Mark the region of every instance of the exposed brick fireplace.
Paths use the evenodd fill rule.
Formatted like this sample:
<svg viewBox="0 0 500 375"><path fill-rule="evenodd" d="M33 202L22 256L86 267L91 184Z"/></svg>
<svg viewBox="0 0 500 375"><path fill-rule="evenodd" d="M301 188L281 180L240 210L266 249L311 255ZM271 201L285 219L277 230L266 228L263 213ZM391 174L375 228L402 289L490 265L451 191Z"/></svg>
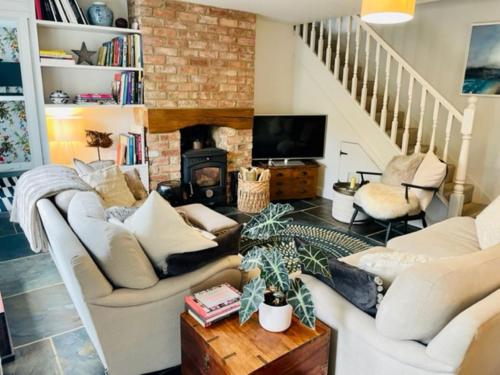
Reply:
<svg viewBox="0 0 500 375"><path fill-rule="evenodd" d="M148 109L177 109L181 108L196 109L208 108L213 109L253 109L254 84L255 31L256 21L255 15L248 13L204 6L190 3L166 0L129 0L129 15L138 20L144 35L145 103ZM150 181L153 189L160 180L180 179L181 164L180 135L179 128L148 131L147 140L150 158ZM228 151L228 169L231 171L251 164L251 150L252 138L251 127L232 126L222 123L213 132L217 147ZM217 120L213 118L208 122L218 126ZM206 119L202 118L197 123L207 123ZM150 121L152 116L149 110Z"/></svg>

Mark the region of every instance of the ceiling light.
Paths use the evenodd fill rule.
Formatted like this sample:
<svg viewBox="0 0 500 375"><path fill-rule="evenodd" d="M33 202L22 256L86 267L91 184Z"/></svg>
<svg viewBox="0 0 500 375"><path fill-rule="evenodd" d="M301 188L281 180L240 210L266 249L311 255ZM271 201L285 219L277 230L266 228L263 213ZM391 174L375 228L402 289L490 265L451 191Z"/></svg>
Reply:
<svg viewBox="0 0 500 375"><path fill-rule="evenodd" d="M393 24L407 22L413 19L415 8L415 0L363 0L361 8L361 20L367 23L378 24Z"/></svg>

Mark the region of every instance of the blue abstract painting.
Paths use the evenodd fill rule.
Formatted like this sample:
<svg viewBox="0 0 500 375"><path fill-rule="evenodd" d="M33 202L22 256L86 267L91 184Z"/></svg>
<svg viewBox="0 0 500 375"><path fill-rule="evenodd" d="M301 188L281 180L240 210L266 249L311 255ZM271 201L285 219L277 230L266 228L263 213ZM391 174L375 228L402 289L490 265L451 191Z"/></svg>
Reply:
<svg viewBox="0 0 500 375"><path fill-rule="evenodd" d="M483 24L473 25L472 28L469 51L462 90L462 94L491 95L500 95L500 22L493 24Z"/></svg>

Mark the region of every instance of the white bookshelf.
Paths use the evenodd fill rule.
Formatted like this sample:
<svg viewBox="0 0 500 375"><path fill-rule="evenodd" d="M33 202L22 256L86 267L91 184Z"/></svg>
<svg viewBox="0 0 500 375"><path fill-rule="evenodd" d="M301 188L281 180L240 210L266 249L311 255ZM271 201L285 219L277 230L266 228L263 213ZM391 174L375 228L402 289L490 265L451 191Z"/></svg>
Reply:
<svg viewBox="0 0 500 375"><path fill-rule="evenodd" d="M90 70L107 71L111 71L115 72L120 71L127 71L142 72L143 70L142 68L132 67L110 66L88 65L80 65L76 64L72 65L59 65L56 63L53 64L49 63L42 63L39 65L43 68L69 69L76 70Z"/></svg>
<svg viewBox="0 0 500 375"><path fill-rule="evenodd" d="M106 34L117 35L138 34L142 34L142 30L137 30L125 28L110 27L78 24L49 21L41 20L37 20L36 22L38 29L44 29L42 28L69 31L82 32L91 33Z"/></svg>
<svg viewBox="0 0 500 375"><path fill-rule="evenodd" d="M145 105L141 104L131 104L127 105L111 104L45 104L45 109L69 109L73 108L76 109L107 109L111 110L122 109L134 108L141 109L146 109Z"/></svg>

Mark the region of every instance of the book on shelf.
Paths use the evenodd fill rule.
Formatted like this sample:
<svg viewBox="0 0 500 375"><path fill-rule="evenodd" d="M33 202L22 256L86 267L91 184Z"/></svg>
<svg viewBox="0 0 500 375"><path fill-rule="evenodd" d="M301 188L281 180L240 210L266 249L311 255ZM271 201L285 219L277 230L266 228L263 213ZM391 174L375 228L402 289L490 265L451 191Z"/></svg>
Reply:
<svg viewBox="0 0 500 375"><path fill-rule="evenodd" d="M112 92L118 104L124 105L143 104L143 76L142 72L123 72L115 74L114 81L112 85Z"/></svg>
<svg viewBox="0 0 500 375"><path fill-rule="evenodd" d="M185 296L185 304L187 312L204 327L207 327L214 323L223 319L239 311L240 305L241 293L230 285L226 283L189 296Z"/></svg>
<svg viewBox="0 0 500 375"><path fill-rule="evenodd" d="M72 59L66 59L50 58L46 58L40 57L40 61L42 65L55 66L71 66L75 65L75 61Z"/></svg>
<svg viewBox="0 0 500 375"><path fill-rule="evenodd" d="M139 68L142 67L142 49L140 35L136 34L128 34L130 35L116 37L109 41L102 44L98 51L98 56L97 65L102 66L129 67L135 67Z"/></svg>
<svg viewBox="0 0 500 375"><path fill-rule="evenodd" d="M62 66L75 65L75 61L72 55L67 53L63 50L40 50L39 52L41 64L44 65L58 66Z"/></svg>
<svg viewBox="0 0 500 375"><path fill-rule="evenodd" d="M82 9L77 0L34 0L35 5L36 17L39 20L44 20L56 22L79 24L87 25L89 24Z"/></svg>
<svg viewBox="0 0 500 375"><path fill-rule="evenodd" d="M117 145L117 150L116 165L133 165L142 164L142 151L141 147L142 137L140 134L130 133L127 134L123 133L119 135L119 141Z"/></svg>
<svg viewBox="0 0 500 375"><path fill-rule="evenodd" d="M83 105L87 104L108 105L113 105L117 104L112 94L104 93L83 93L76 95L74 103Z"/></svg>

